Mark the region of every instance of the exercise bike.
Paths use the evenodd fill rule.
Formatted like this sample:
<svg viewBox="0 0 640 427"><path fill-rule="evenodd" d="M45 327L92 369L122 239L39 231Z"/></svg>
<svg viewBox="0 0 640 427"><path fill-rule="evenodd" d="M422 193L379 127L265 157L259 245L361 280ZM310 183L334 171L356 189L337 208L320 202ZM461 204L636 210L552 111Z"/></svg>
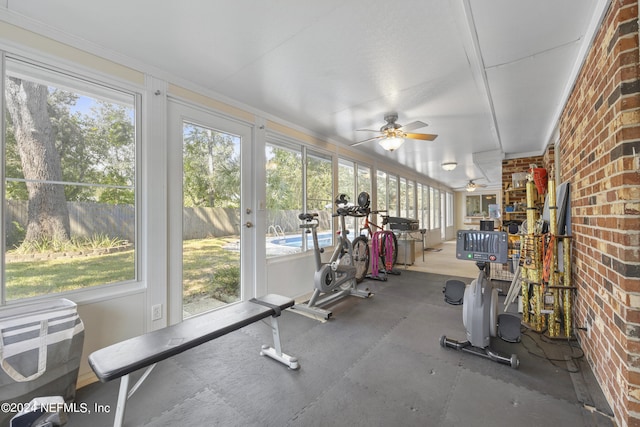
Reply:
<svg viewBox="0 0 640 427"><path fill-rule="evenodd" d="M513 368L518 368L519 362L517 355L513 354L509 357L501 354L490 347L490 338L498 335L498 291L489 284L486 271L489 262L504 264L507 260L508 245L507 240L507 233L495 231L483 231L467 230L457 232L456 258L463 260L475 261L479 269L478 276L464 289L463 304L463 323L466 329L467 340L463 342L450 339L443 335L440 339L440 346L452 348L490 359L496 362L509 365ZM507 315L504 319L509 328L519 327L521 321L515 316Z"/></svg>
<svg viewBox="0 0 640 427"><path fill-rule="evenodd" d="M363 225L360 228L360 236L353 240L354 253L357 258L366 258L363 269L359 269L356 279L360 281L366 277L373 280L387 281L387 274L401 275L400 271L393 268L396 263L398 254L398 244L396 235L391 230L385 230L384 227L387 223L388 216L382 215L383 221L381 226L371 221L370 214L381 214L387 210L372 211L370 207L370 195L366 192L361 192L358 197L358 215L364 217ZM371 275L367 273L371 260ZM369 249L369 243L371 243L371 249Z"/></svg>
<svg viewBox="0 0 640 427"><path fill-rule="evenodd" d="M307 233L312 233L316 270L314 276L314 290L308 302L301 304L296 304L292 309L322 316L325 320L332 316L332 312L324 307L344 297L351 295L367 299L371 294L368 289L362 290L358 289L356 277L359 266L355 265L359 261L354 258L352 242L347 238L348 232L346 228L345 217L350 215L359 216L357 207L349 207L345 194L340 196L336 201L337 210L333 217L338 217L340 222L340 231L337 237L337 241L330 259L328 263L322 263L321 256L325 249L319 247L317 231L318 223L318 213L301 213L298 217L303 223L299 226Z"/></svg>

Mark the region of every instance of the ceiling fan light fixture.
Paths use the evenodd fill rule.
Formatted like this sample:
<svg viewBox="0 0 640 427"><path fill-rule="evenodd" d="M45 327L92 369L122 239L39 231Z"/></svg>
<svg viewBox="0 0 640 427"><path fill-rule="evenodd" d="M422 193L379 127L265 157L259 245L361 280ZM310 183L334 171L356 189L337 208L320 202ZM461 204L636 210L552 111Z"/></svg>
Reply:
<svg viewBox="0 0 640 427"><path fill-rule="evenodd" d="M469 183L466 187L466 191L471 192L475 191L476 187L476 185L472 183Z"/></svg>
<svg viewBox="0 0 640 427"><path fill-rule="evenodd" d="M450 171L454 170L457 166L457 162L447 162L441 164L442 169L446 171Z"/></svg>
<svg viewBox="0 0 640 427"><path fill-rule="evenodd" d="M400 147L404 142L404 139L400 137L392 136L394 137L388 137L384 138L379 141L380 146L386 150L389 151L393 151Z"/></svg>

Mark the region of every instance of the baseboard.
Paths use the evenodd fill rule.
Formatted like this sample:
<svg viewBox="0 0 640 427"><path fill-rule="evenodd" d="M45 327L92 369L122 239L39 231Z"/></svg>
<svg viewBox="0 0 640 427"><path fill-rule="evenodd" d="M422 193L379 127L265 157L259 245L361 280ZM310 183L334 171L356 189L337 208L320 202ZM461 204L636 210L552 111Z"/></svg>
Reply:
<svg viewBox="0 0 640 427"><path fill-rule="evenodd" d="M91 384L97 382L98 380L97 376L92 371L85 373L86 374L79 375L76 383L76 388L78 389Z"/></svg>

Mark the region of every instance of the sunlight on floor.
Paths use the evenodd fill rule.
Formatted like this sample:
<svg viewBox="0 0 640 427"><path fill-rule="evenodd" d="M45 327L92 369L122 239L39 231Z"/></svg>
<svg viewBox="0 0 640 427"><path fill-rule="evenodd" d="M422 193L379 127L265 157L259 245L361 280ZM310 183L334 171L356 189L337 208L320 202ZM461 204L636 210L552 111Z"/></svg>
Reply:
<svg viewBox="0 0 640 427"><path fill-rule="evenodd" d="M477 278L478 270L474 262L465 261L456 259L455 251L456 247L456 240L450 240L437 245L431 248L425 248L423 254L420 242L416 244L415 264L406 267L407 269L417 271L472 278ZM399 264L395 268L404 269L405 265Z"/></svg>

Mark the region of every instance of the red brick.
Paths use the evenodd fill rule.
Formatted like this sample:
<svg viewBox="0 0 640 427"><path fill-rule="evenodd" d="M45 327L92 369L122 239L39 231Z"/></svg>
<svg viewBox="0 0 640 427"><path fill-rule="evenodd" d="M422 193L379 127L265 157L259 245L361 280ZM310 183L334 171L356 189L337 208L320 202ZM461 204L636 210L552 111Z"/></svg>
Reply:
<svg viewBox="0 0 640 427"><path fill-rule="evenodd" d="M640 413L640 402L630 400L617 382L617 375L628 378L631 384L640 386L640 373L628 368L639 363L635 361L640 353L639 339L640 307L629 307L629 292L640 293L640 279L620 276L613 265L637 262L639 254L640 209L636 187L640 184L640 176L637 172L637 158L626 154L610 164L611 155L619 144L640 139L640 123L635 123L633 115L621 113L640 109L640 94L632 93L620 96L610 107L606 101L619 85L639 80L638 33L622 34L618 32L619 25L637 19L638 1L626 0L612 2L567 102L559 122L560 148L559 152L561 181L571 181L573 284L578 287L575 303L575 324L580 325L595 316L603 329L593 327L589 334L579 333L586 358L594 363L594 371L614 410L618 424L640 425L640 419L629 417L629 412ZM595 111L594 106L601 97L605 102ZM615 37L613 49L609 52L609 43Z"/></svg>

